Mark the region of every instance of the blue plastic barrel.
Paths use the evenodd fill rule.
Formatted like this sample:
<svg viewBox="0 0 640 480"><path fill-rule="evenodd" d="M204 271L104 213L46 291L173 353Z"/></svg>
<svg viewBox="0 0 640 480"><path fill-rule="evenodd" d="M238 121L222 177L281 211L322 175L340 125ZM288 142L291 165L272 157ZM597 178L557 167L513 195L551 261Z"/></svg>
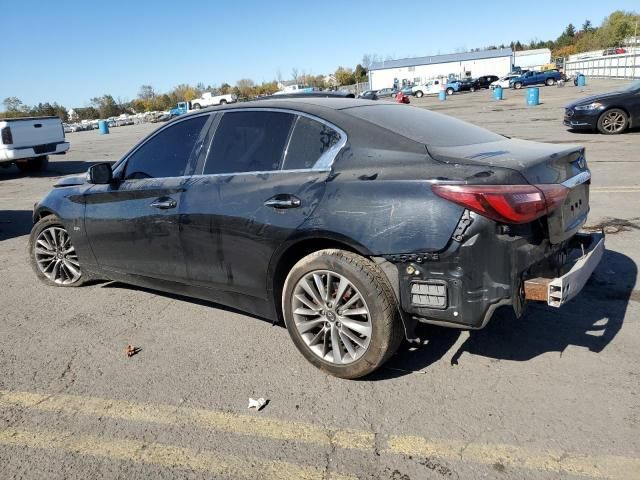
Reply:
<svg viewBox="0 0 640 480"><path fill-rule="evenodd" d="M439 93L439 100L441 101L445 101L446 99L446 91L442 90Z"/></svg>
<svg viewBox="0 0 640 480"><path fill-rule="evenodd" d="M494 89L493 94L495 100L503 100L503 88L499 86Z"/></svg>
<svg viewBox="0 0 640 480"><path fill-rule="evenodd" d="M109 134L109 131L108 122L104 120L100 120L99 123L99 130L100 134Z"/></svg>
<svg viewBox="0 0 640 480"><path fill-rule="evenodd" d="M539 105L539 88L537 87L529 87L527 91L526 104L532 106Z"/></svg>
<svg viewBox="0 0 640 480"><path fill-rule="evenodd" d="M578 74L577 79L577 86L582 87L584 87L586 84L586 80L584 74Z"/></svg>

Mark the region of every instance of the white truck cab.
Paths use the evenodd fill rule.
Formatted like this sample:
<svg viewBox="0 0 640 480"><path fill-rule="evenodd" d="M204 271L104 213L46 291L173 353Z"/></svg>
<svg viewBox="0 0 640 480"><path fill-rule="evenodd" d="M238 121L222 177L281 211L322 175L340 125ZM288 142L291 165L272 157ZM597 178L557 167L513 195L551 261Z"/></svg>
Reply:
<svg viewBox="0 0 640 480"><path fill-rule="evenodd" d="M53 116L51 117L33 117L0 119L0 166L6 167L14 163L21 171L36 171L46 168L49 154L63 154L69 149L70 145L65 139L64 127L59 117Z"/></svg>
<svg viewBox="0 0 640 480"><path fill-rule="evenodd" d="M443 90L444 83L440 80L433 80L421 85L417 85L412 88L412 91L415 96L419 98L425 95L435 95L439 94L441 90Z"/></svg>
<svg viewBox="0 0 640 480"><path fill-rule="evenodd" d="M219 95L215 96L210 92L204 92L201 97L195 99L190 102L191 106L190 109L198 109L218 105L223 105L229 103L233 103L237 101L237 97L232 94Z"/></svg>

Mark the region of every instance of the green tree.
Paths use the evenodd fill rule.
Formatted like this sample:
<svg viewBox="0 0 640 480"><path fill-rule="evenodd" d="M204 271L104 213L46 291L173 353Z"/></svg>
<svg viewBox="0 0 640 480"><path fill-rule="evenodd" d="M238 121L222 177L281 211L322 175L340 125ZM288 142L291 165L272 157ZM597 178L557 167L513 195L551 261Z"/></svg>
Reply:
<svg viewBox="0 0 640 480"><path fill-rule="evenodd" d="M255 89L255 84L253 80L246 78L238 80L236 85L237 91L236 95L240 98L245 99L251 98L251 97L255 96L254 87Z"/></svg>
<svg viewBox="0 0 640 480"><path fill-rule="evenodd" d="M139 90L138 97L139 98L143 100L150 100L156 97L156 93L154 89L151 85L142 85Z"/></svg>
<svg viewBox="0 0 640 480"><path fill-rule="evenodd" d="M3 103L4 107L7 112L17 112L21 110L24 106L23 102L17 97L13 96L14 97L8 97L4 99L2 103Z"/></svg>
<svg viewBox="0 0 640 480"><path fill-rule="evenodd" d="M338 67L334 74L338 85L351 85L355 83L355 77L353 72L350 68Z"/></svg>
<svg viewBox="0 0 640 480"><path fill-rule="evenodd" d="M360 83L366 81L367 77L368 70L362 64L358 64L355 69L354 75L355 77L356 82Z"/></svg>
<svg viewBox="0 0 640 480"><path fill-rule="evenodd" d="M601 48L620 46L625 38L633 35L636 22L640 22L640 16L634 12L615 11L606 18L598 29L597 34Z"/></svg>
<svg viewBox="0 0 640 480"><path fill-rule="evenodd" d="M586 19L581 28L582 32L590 32L594 30L592 23L589 19Z"/></svg>
<svg viewBox="0 0 640 480"><path fill-rule="evenodd" d="M99 118L107 118L117 116L124 113L115 100L110 94L106 94L100 97L95 97L90 100L91 104L98 112Z"/></svg>

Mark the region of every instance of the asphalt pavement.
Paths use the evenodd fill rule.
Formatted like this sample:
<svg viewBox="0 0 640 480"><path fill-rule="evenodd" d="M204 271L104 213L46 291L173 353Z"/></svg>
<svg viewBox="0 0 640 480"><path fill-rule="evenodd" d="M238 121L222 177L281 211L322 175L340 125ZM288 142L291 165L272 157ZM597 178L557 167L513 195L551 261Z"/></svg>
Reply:
<svg viewBox="0 0 640 480"><path fill-rule="evenodd" d="M593 177L589 226L607 231L605 258L577 299L560 309L533 305L520 320L503 311L482 331L465 332L435 327L421 328L428 344L419 348L405 346L376 374L358 381L339 380L317 370L301 358L284 328L218 305L108 282L80 288L57 288L41 285L29 267L26 249L33 205L63 175L83 172L95 161L115 161L157 124L113 128L108 136L95 131L67 134L72 149L66 156L52 157L48 171L27 177L14 168L0 169L0 276L2 288L0 316L0 479L164 478L367 479L399 480L500 478L511 479L605 478L640 479L640 288L637 283L640 254L640 130L617 136L568 132L562 124L562 106L572 99L620 86L616 81L588 80L587 87L541 87L539 107L526 107L524 91L505 90L505 101L494 101L488 91L452 95L444 103L435 98L412 99L412 104L446 113L509 136L548 142L584 144ZM268 404L259 412L247 409L248 398L268 398ZM142 350L131 358L124 352L129 344Z"/></svg>

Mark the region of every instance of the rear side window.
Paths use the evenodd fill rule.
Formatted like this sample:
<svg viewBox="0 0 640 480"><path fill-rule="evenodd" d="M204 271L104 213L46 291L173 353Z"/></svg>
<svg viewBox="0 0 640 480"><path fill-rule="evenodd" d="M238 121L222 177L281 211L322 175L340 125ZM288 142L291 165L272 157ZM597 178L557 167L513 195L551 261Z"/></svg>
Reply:
<svg viewBox="0 0 640 480"><path fill-rule="evenodd" d="M371 106L354 107L342 110L345 112L415 141L427 145L444 147L466 145L504 140L502 136L460 120L422 108L403 105L395 105L390 103Z"/></svg>
<svg viewBox="0 0 640 480"><path fill-rule="evenodd" d="M125 179L137 179L152 178L175 177L184 175L191 153L203 127L208 119L206 115L182 121L175 124L158 133L145 143L128 158L125 170Z"/></svg>
<svg viewBox="0 0 640 480"><path fill-rule="evenodd" d="M322 123L300 115L296 120L286 153L283 168L288 170L297 169L308 169L312 168L321 156L339 141L341 135L333 129Z"/></svg>
<svg viewBox="0 0 640 480"><path fill-rule="evenodd" d="M279 170L282 164L284 149L296 116L284 112L256 111L245 111L243 112L228 112L224 114L217 128L213 142L204 167L204 174L239 173L243 172Z"/></svg>

